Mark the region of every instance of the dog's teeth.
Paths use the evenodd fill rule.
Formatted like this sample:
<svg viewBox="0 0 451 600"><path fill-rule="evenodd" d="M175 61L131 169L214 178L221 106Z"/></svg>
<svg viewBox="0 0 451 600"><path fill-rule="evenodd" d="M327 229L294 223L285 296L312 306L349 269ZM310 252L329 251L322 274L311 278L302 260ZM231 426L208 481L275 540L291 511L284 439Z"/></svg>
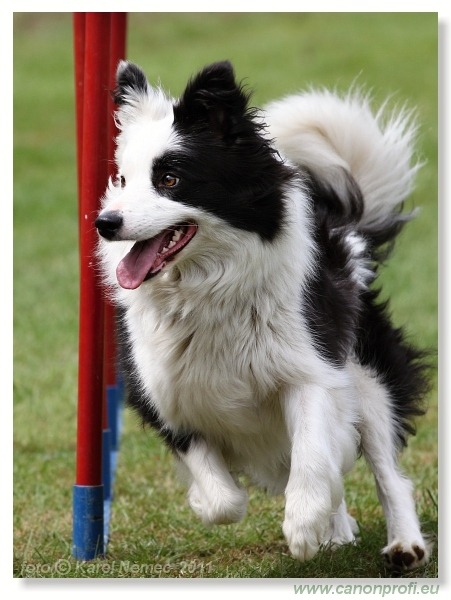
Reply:
<svg viewBox="0 0 451 600"><path fill-rule="evenodd" d="M179 230L176 230L173 236L172 241L177 242L181 238L182 234L183 233Z"/></svg>
<svg viewBox="0 0 451 600"><path fill-rule="evenodd" d="M175 246L176 245L176 241L172 240L171 240L168 245L168 248L171 248Z"/></svg>
<svg viewBox="0 0 451 600"><path fill-rule="evenodd" d="M168 248L167 247L163 247L162 251L160 252L164 253L168 251Z"/></svg>

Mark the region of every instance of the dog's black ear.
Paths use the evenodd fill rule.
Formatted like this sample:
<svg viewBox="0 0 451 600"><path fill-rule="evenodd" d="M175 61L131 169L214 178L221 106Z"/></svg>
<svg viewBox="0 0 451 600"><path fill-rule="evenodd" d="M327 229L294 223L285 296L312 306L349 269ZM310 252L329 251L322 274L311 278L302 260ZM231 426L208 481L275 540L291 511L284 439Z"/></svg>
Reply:
<svg viewBox="0 0 451 600"><path fill-rule="evenodd" d="M120 61L117 68L116 75L116 87L113 93L114 102L119 106L127 103L128 99L138 94L144 94L148 93L149 85L146 77L142 70L136 65L127 61Z"/></svg>
<svg viewBox="0 0 451 600"><path fill-rule="evenodd" d="M224 140L229 141L235 137L237 124L245 116L248 100L248 96L236 81L233 68L229 61L222 61L207 66L192 79L188 84L178 103L174 108L176 117L187 126L196 126L196 124L207 124L214 134Z"/></svg>

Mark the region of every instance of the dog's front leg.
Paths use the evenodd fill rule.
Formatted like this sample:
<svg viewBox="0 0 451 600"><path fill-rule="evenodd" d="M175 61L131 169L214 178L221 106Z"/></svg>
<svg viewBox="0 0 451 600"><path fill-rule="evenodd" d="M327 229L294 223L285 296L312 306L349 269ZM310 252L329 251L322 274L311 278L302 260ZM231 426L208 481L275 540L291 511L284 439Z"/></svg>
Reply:
<svg viewBox="0 0 451 600"><path fill-rule="evenodd" d="M238 486L229 471L223 457L219 451L201 437L197 436L191 440L189 447L185 452L180 451L176 452L184 465L189 470L190 485L188 493L188 499L191 507L206 525L217 524L226 524L240 521L245 516L248 497L246 491Z"/></svg>
<svg viewBox="0 0 451 600"><path fill-rule="evenodd" d="M307 384L301 387L290 386L283 390L281 400L288 433L291 443L291 465L289 478L285 493L286 498L285 517L283 525L283 531L293 556L300 560L308 560L315 555L321 544L326 543L331 537L331 514L338 509L343 497L343 488L339 458L333 447L333 428L331 407L333 399L324 388L316 384Z"/></svg>

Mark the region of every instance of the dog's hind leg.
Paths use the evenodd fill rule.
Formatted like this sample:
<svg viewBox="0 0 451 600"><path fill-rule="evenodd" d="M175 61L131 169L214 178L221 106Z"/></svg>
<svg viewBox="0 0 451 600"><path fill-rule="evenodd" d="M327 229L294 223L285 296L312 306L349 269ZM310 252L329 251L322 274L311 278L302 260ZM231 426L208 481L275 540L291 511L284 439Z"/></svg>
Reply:
<svg viewBox="0 0 451 600"><path fill-rule="evenodd" d="M370 370L363 367L356 367L356 383L361 399L361 420L360 427L362 451L375 476L377 492L386 517L388 542L383 552L388 563L396 569L406 570L418 567L426 563L429 557L430 549L421 532L413 497L411 482L400 472L397 462L397 448L395 440L395 424L390 406L391 402L389 394L385 387Z"/></svg>
<svg viewBox="0 0 451 600"><path fill-rule="evenodd" d="M244 516L246 512L248 496L246 491L238 486L229 471L223 457L217 449L208 444L203 438L195 436L186 451L176 451L184 466L188 469L190 482L188 497L190 506L206 525L219 524L226 524L240 521Z"/></svg>

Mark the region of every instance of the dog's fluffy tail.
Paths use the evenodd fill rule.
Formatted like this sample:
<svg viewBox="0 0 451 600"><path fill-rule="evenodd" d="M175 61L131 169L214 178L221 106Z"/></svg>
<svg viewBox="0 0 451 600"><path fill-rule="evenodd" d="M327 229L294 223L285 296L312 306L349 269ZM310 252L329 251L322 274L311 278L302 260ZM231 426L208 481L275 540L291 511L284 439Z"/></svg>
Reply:
<svg viewBox="0 0 451 600"><path fill-rule="evenodd" d="M335 200L335 211L339 202L343 215L353 215L357 228L372 242L373 250L391 241L414 213L402 213L403 203L412 190L414 179L419 166L414 157L414 144L417 128L411 111L403 109L396 112L388 112L386 103L376 112L372 111L369 96L354 90L343 96L322 89L286 97L267 106L265 116L270 136L274 139L277 150L291 162L307 170L319 185L331 192ZM356 191L360 205L356 216Z"/></svg>

